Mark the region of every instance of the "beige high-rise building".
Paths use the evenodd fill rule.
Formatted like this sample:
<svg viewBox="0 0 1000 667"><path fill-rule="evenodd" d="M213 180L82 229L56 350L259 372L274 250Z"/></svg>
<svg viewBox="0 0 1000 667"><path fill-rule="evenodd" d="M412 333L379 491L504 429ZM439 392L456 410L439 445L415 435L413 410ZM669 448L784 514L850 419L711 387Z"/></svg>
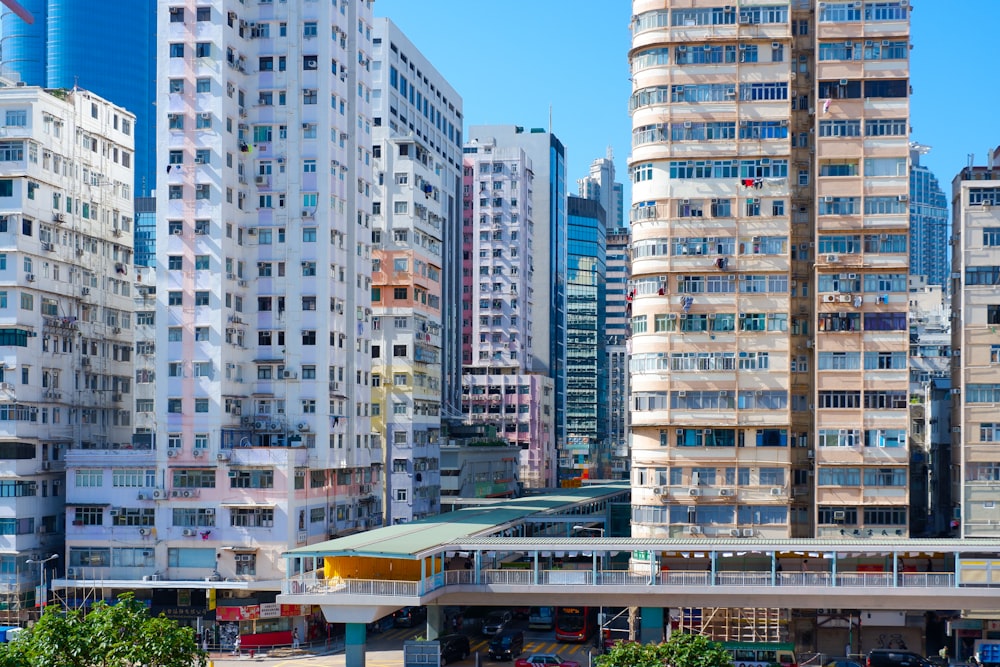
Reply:
<svg viewBox="0 0 1000 667"><path fill-rule="evenodd" d="M953 533L964 538L994 537L1000 534L1000 511L995 503L1000 472L1000 462L994 442L1000 441L1000 420L995 409L1000 397L997 368L1000 363L1000 196L1000 183L995 180L1000 169L1000 151L999 147L989 157L987 166L969 166L954 178L952 190L953 231L952 250L952 394L951 475L939 470L932 478L940 485L950 484L954 518L959 524L952 523Z"/></svg>
<svg viewBox="0 0 1000 667"><path fill-rule="evenodd" d="M762 537L907 535L908 531L907 358L909 12L906 2L824 2L760 0L729 5L719 0L634 0L631 50L633 143L629 163L632 182L631 383L633 535Z"/></svg>

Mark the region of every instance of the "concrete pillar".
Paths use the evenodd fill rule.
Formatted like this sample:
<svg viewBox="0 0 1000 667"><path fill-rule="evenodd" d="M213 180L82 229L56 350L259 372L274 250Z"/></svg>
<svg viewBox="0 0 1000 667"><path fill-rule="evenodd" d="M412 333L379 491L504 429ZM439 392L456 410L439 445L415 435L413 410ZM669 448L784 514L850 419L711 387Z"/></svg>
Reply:
<svg viewBox="0 0 1000 667"><path fill-rule="evenodd" d="M449 630L446 626L446 622L443 605L427 605L426 640L431 641L435 640L440 636L449 632Z"/></svg>
<svg viewBox="0 0 1000 667"><path fill-rule="evenodd" d="M345 635L345 663L346 667L365 667L366 645L366 624L362 623L347 623Z"/></svg>
<svg viewBox="0 0 1000 667"><path fill-rule="evenodd" d="M655 608L643 607L641 613L640 632L639 641L644 644L651 643L660 643L664 641L664 612L663 608Z"/></svg>

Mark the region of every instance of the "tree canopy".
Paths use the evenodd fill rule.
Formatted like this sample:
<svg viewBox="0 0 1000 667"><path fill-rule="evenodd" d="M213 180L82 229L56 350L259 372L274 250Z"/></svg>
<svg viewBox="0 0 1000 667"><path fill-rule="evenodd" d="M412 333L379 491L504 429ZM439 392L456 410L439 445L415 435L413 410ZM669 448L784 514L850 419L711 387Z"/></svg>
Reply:
<svg viewBox="0 0 1000 667"><path fill-rule="evenodd" d="M678 633L673 633L667 641L659 644L641 644L633 642L619 642L604 654L596 658L597 667L733 667L732 656L717 642L703 636Z"/></svg>
<svg viewBox="0 0 1000 667"><path fill-rule="evenodd" d="M56 607L49 606L38 622L21 632L13 641L0 645L0 667L206 667L207 656L198 648L193 628L181 626L164 616L154 617L149 615L145 606L127 592L113 606L100 601L86 613L81 610L64 611Z"/></svg>

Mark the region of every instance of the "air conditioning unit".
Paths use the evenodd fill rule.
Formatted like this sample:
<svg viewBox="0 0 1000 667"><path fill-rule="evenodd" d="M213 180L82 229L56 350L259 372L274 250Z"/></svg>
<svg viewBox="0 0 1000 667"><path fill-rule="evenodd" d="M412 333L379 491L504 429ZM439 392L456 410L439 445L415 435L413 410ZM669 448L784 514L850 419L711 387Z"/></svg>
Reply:
<svg viewBox="0 0 1000 667"><path fill-rule="evenodd" d="M204 450L202 449L194 449L192 453L192 454L195 458L199 458L203 456L204 454Z"/></svg>
<svg viewBox="0 0 1000 667"><path fill-rule="evenodd" d="M175 457L178 455L179 451L178 449L168 449L167 452L167 456L171 458ZM155 493L154 496L155 498Z"/></svg>
<svg viewBox="0 0 1000 667"><path fill-rule="evenodd" d="M149 528L139 528L139 531L138 531L141 536L146 536L150 535L151 532Z"/></svg>
<svg viewBox="0 0 1000 667"><path fill-rule="evenodd" d="M54 250L54 246L52 243L46 242L42 242L41 246L44 251L50 251L50 252Z"/></svg>
<svg viewBox="0 0 1000 667"><path fill-rule="evenodd" d="M252 227L247 229L247 232L248 236L256 236L257 234L257 229Z"/></svg>
<svg viewBox="0 0 1000 667"><path fill-rule="evenodd" d="M188 537L193 537L197 535L197 531L195 529L191 528L185 528L182 532L183 536Z"/></svg>
<svg viewBox="0 0 1000 667"><path fill-rule="evenodd" d="M306 432L310 430L310 425L306 422L300 422L297 426L298 430L301 431Z"/></svg>
<svg viewBox="0 0 1000 667"><path fill-rule="evenodd" d="M771 47L773 49L777 49L781 47L781 44L778 42L772 42Z"/></svg>
<svg viewBox="0 0 1000 667"><path fill-rule="evenodd" d="M176 228L172 230L172 234L175 235L182 235L183 231L182 228Z"/></svg>
<svg viewBox="0 0 1000 667"><path fill-rule="evenodd" d="M139 492L137 496L137 500L146 500L149 498L148 494Z"/></svg>
<svg viewBox="0 0 1000 667"><path fill-rule="evenodd" d="M692 487L688 489L688 492L689 496L699 496L700 494L700 489L696 487Z"/></svg>
<svg viewBox="0 0 1000 667"><path fill-rule="evenodd" d="M255 181L257 185L262 185L267 183L267 177L265 176L260 176L260 175L256 177Z"/></svg>
<svg viewBox="0 0 1000 667"><path fill-rule="evenodd" d="M697 525L690 525L688 531L690 535L698 535L702 533L701 527Z"/></svg>
<svg viewBox="0 0 1000 667"><path fill-rule="evenodd" d="M282 372L282 378L287 379L293 379L296 377L296 373L293 371L286 370Z"/></svg>
<svg viewBox="0 0 1000 667"><path fill-rule="evenodd" d="M655 495L662 496L669 494L669 487L665 486L656 486L658 487L653 487L652 491Z"/></svg>
<svg viewBox="0 0 1000 667"><path fill-rule="evenodd" d="M782 488L778 487L772 487L770 490L770 495L773 496L780 496L784 495L784 492Z"/></svg>
<svg viewBox="0 0 1000 667"><path fill-rule="evenodd" d="M846 511L833 511L833 521L844 521L846 518Z"/></svg>
<svg viewBox="0 0 1000 667"><path fill-rule="evenodd" d="M217 454L217 461L228 461L230 457L229 453L225 452L220 452L218 453Z"/></svg>
<svg viewBox="0 0 1000 667"><path fill-rule="evenodd" d="M55 213L53 217L53 221L57 223L61 223L65 222L65 214L63 213Z"/></svg>
<svg viewBox="0 0 1000 667"><path fill-rule="evenodd" d="M907 202L909 198L907 194L901 194L897 196L897 201L902 202Z"/></svg>
<svg viewBox="0 0 1000 667"><path fill-rule="evenodd" d="M204 511L204 515L207 516L215 516L215 509L213 508L205 508Z"/></svg>
<svg viewBox="0 0 1000 667"><path fill-rule="evenodd" d="M166 497L166 492L162 489L157 489L152 492L152 497L155 499L161 499ZM173 449L169 451L174 451Z"/></svg>
<svg viewBox="0 0 1000 667"><path fill-rule="evenodd" d="M839 256L834 254L833 254L825 256L828 263L835 263L839 261Z"/></svg>
<svg viewBox="0 0 1000 667"><path fill-rule="evenodd" d="M734 489L728 488L724 488L720 489L720 496L726 497L730 497L734 495Z"/></svg>
<svg viewBox="0 0 1000 667"><path fill-rule="evenodd" d="M739 537L740 533L739 529L731 529L730 532L730 536L733 537Z"/></svg>
<svg viewBox="0 0 1000 667"><path fill-rule="evenodd" d="M67 568L66 573L68 578L73 579L77 577L78 576L78 572L77 568Z"/></svg>
<svg viewBox="0 0 1000 667"><path fill-rule="evenodd" d="M754 537L754 530L752 529L743 529L742 532L742 536L745 537Z"/></svg>
<svg viewBox="0 0 1000 667"><path fill-rule="evenodd" d="M25 277L28 282L34 282L35 280L35 274L31 273L27 273Z"/></svg>
<svg viewBox="0 0 1000 667"><path fill-rule="evenodd" d="M81 291L82 295L85 296L89 295L91 291L89 287L83 287Z"/></svg>

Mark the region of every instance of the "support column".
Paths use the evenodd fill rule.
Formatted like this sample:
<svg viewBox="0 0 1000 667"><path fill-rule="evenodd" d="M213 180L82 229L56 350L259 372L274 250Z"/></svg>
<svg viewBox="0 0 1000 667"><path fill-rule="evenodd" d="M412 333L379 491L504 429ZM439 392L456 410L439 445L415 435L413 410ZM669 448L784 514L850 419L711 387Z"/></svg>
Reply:
<svg viewBox="0 0 1000 667"><path fill-rule="evenodd" d="M362 623L347 623L345 634L345 663L346 667L365 667L366 645L366 624Z"/></svg>
<svg viewBox="0 0 1000 667"><path fill-rule="evenodd" d="M664 641L664 612L663 608L654 608L644 607L641 611L640 631L639 640L642 644L653 643L660 643Z"/></svg>
<svg viewBox="0 0 1000 667"><path fill-rule="evenodd" d="M442 635L447 634L449 630L446 626L446 620L444 612L444 607L440 605L426 605L427 612L426 619L426 640L433 641Z"/></svg>

